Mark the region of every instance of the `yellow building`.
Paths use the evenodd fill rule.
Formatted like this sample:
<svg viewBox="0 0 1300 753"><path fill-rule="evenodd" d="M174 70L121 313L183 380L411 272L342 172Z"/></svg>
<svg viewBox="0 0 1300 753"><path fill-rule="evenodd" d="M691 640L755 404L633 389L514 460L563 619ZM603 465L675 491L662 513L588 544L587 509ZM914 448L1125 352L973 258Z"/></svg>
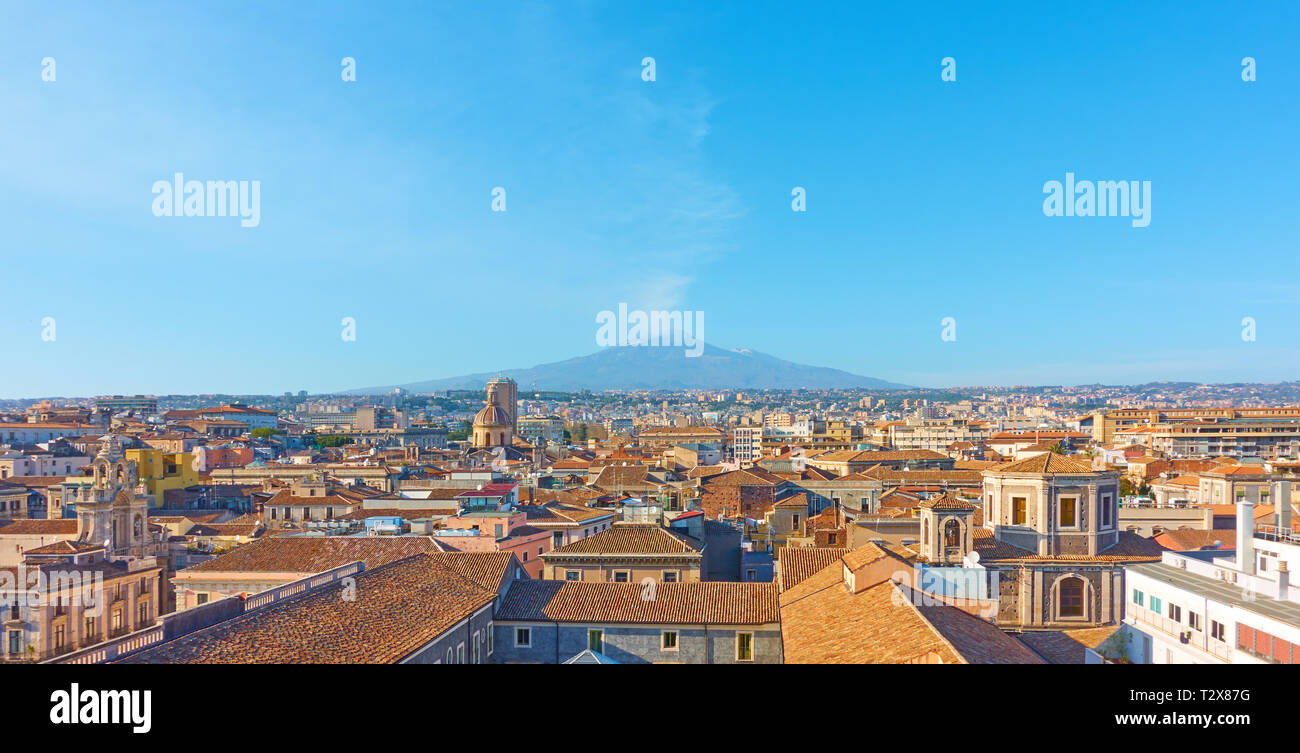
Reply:
<svg viewBox="0 0 1300 753"><path fill-rule="evenodd" d="M126 458L137 463L139 481L143 483L153 500L150 506L155 508L164 507L164 492L170 489L183 489L200 483L198 471L193 468L193 452L171 453L156 449L130 449L125 451Z"/></svg>

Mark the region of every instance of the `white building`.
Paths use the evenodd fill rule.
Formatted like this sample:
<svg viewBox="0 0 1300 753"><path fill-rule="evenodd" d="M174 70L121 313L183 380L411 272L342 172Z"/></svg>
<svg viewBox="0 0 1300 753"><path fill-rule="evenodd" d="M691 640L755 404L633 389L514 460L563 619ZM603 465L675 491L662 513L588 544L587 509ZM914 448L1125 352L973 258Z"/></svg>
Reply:
<svg viewBox="0 0 1300 753"><path fill-rule="evenodd" d="M1238 504L1236 550L1228 555L1218 551L1165 553L1160 563L1133 565L1126 569L1125 624L1119 642L1125 655L1135 663L1300 663L1300 589L1291 585L1289 572L1300 565L1300 538L1291 527L1292 512L1287 505L1280 506L1276 527L1254 525L1254 504L1248 500ZM1289 480L1276 483L1275 499L1290 499Z"/></svg>
<svg viewBox="0 0 1300 753"><path fill-rule="evenodd" d="M762 455L764 431L762 427L738 427L733 430L732 440L734 451L734 460L744 467L748 467L761 459Z"/></svg>

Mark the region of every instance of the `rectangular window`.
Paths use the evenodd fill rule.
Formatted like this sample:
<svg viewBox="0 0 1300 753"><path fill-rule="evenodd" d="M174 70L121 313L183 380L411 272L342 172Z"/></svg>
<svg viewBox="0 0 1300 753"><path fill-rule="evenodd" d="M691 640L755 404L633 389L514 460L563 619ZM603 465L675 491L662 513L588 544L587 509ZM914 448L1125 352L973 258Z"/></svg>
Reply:
<svg viewBox="0 0 1300 753"><path fill-rule="evenodd" d="M667 651L676 651L678 647L678 633L675 631L664 631L662 634L661 649Z"/></svg>
<svg viewBox="0 0 1300 753"><path fill-rule="evenodd" d="M1015 525L1027 525L1027 499L1024 497L1012 497L1013 516L1012 523Z"/></svg>
<svg viewBox="0 0 1300 753"><path fill-rule="evenodd" d="M9 649L8 653L12 656L16 656L21 654L21 631L10 631L8 635L9 637Z"/></svg>
<svg viewBox="0 0 1300 753"><path fill-rule="evenodd" d="M575 570L568 570L565 574L565 581L581 581L581 571Z"/></svg>
<svg viewBox="0 0 1300 753"><path fill-rule="evenodd" d="M1224 625L1217 621L1211 620L1211 637L1221 642L1226 642L1226 630Z"/></svg>
<svg viewBox="0 0 1300 753"><path fill-rule="evenodd" d="M662 577L661 579L663 583L678 583L678 571L662 571Z"/></svg>
<svg viewBox="0 0 1300 753"><path fill-rule="evenodd" d="M456 663L461 664L465 664L465 644L462 642L457 645L456 654Z"/></svg>
<svg viewBox="0 0 1300 753"><path fill-rule="evenodd" d="M1073 498L1062 498L1059 502L1059 525L1063 527L1075 527L1078 525L1077 508L1077 499Z"/></svg>
<svg viewBox="0 0 1300 753"><path fill-rule="evenodd" d="M492 625L490 624L486 632L487 653L490 657L494 651L494 631Z"/></svg>
<svg viewBox="0 0 1300 753"><path fill-rule="evenodd" d="M1189 611L1188 614L1188 624L1190 628L1199 631L1203 630L1200 615Z"/></svg>
<svg viewBox="0 0 1300 753"><path fill-rule="evenodd" d="M588 630L589 634L589 649L598 653L603 653L603 630Z"/></svg>
<svg viewBox="0 0 1300 753"><path fill-rule="evenodd" d="M736 657L737 661L753 661L753 633L737 633L737 646Z"/></svg>
<svg viewBox="0 0 1300 753"><path fill-rule="evenodd" d="M1112 499L1110 494L1104 494L1100 496L1101 514L1101 523L1103 527L1111 527L1113 514L1112 509Z"/></svg>
<svg viewBox="0 0 1300 753"><path fill-rule="evenodd" d="M1151 604L1150 609L1158 615L1162 610L1162 603L1160 599L1153 596L1150 601Z"/></svg>
<svg viewBox="0 0 1300 753"><path fill-rule="evenodd" d="M54 647L56 650L60 650L64 647L66 640L66 629L64 625L57 625L54 630Z"/></svg>
<svg viewBox="0 0 1300 753"><path fill-rule="evenodd" d="M93 640L93 637L95 633L95 617L88 617L84 619L83 639L83 643L88 643Z"/></svg>
<svg viewBox="0 0 1300 753"><path fill-rule="evenodd" d="M472 645L472 660L475 665L481 663L481 640L479 631L475 631L473 634Z"/></svg>
<svg viewBox="0 0 1300 753"><path fill-rule="evenodd" d="M1134 588L1132 599L1135 604L1139 606L1144 606L1144 593Z"/></svg>
<svg viewBox="0 0 1300 753"><path fill-rule="evenodd" d="M627 583L630 579L630 572L625 570L613 571L613 582L620 583Z"/></svg>
<svg viewBox="0 0 1300 753"><path fill-rule="evenodd" d="M1168 612L1169 618L1176 622L1181 622L1181 607L1170 603Z"/></svg>

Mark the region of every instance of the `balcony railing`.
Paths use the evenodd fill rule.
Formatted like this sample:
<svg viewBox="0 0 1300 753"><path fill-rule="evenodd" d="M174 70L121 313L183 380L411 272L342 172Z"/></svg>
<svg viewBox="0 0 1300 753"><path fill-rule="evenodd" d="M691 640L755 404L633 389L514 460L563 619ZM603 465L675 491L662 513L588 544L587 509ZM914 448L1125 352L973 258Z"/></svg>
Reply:
<svg viewBox="0 0 1300 753"><path fill-rule="evenodd" d="M1168 636L1177 638L1182 644L1209 654L1223 661L1229 661L1231 656L1231 648L1224 642L1206 636L1204 632L1193 629L1183 623L1164 616L1147 609L1130 604L1128 613L1135 621L1156 629Z"/></svg>
<svg viewBox="0 0 1300 753"><path fill-rule="evenodd" d="M1270 541L1300 545L1300 535L1292 528L1282 528L1272 525L1256 525L1254 528L1255 537L1264 539Z"/></svg>

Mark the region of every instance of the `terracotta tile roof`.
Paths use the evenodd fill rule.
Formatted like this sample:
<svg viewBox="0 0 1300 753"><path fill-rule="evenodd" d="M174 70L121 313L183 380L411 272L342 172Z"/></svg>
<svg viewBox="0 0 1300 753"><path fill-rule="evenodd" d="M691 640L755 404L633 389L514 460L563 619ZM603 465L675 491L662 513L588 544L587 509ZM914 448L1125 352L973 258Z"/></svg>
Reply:
<svg viewBox="0 0 1300 753"><path fill-rule="evenodd" d="M127 663L195 663L208 664L317 663L324 664L359 663L378 664L395 663L429 643L462 620L493 602L497 592L472 582L447 564L446 558L474 556L470 554L414 555L356 575L355 600L341 599L340 585L320 588L130 656Z"/></svg>
<svg viewBox="0 0 1300 753"><path fill-rule="evenodd" d="M839 478L836 474L830 471L812 466L808 466L799 472L775 472L775 475L791 481L808 480L833 481Z"/></svg>
<svg viewBox="0 0 1300 753"><path fill-rule="evenodd" d="M598 477L591 483L596 487L611 491L637 490L652 491L658 490L661 484L649 476L650 469L642 465L621 466L609 465L602 469Z"/></svg>
<svg viewBox="0 0 1300 753"><path fill-rule="evenodd" d="M786 546L779 551L777 563L778 573L778 583L783 591L792 588L838 560L850 551L846 548L808 547L794 547Z"/></svg>
<svg viewBox="0 0 1300 753"><path fill-rule="evenodd" d="M635 523L631 524L617 523L608 529L568 544L542 556L576 554L587 555L686 554L698 554L703 547L701 542L691 537L656 524Z"/></svg>
<svg viewBox="0 0 1300 753"><path fill-rule="evenodd" d="M801 492L789 495L776 502L773 506L777 508L791 508L806 509L808 506L808 496L806 492Z"/></svg>
<svg viewBox="0 0 1300 753"><path fill-rule="evenodd" d="M542 528L567 527L581 526L597 519L614 516L614 512L610 510L590 508L557 504L552 504L544 506L531 506L523 508L526 512L529 524Z"/></svg>
<svg viewBox="0 0 1300 753"><path fill-rule="evenodd" d="M872 479L887 483L904 484L930 483L977 484L982 482L983 477L980 471L974 470L952 470L936 469L903 471L895 470L882 466L875 466L855 475L867 479Z"/></svg>
<svg viewBox="0 0 1300 753"><path fill-rule="evenodd" d="M58 476L10 476L2 482L0 482L0 486L11 485L18 487L36 488L43 487L47 487L63 483L69 476L60 475Z"/></svg>
<svg viewBox="0 0 1300 753"><path fill-rule="evenodd" d="M1207 475L1242 476L1267 476L1267 472L1263 466L1255 465L1222 465L1202 473Z"/></svg>
<svg viewBox="0 0 1300 753"><path fill-rule="evenodd" d="M913 605L907 589L887 580L854 594L843 584L843 567L837 561L780 596L785 663L946 663L988 663L992 664L1043 663L1037 656L993 625L947 605ZM854 559L877 558L885 554L877 547Z"/></svg>
<svg viewBox="0 0 1300 753"><path fill-rule="evenodd" d="M852 570L856 570L866 565L891 555L886 550L873 543L868 543L849 552L842 559L842 564Z"/></svg>
<svg viewBox="0 0 1300 753"><path fill-rule="evenodd" d="M275 536L262 539L236 548L215 558L182 570L178 574L191 573L198 574L216 572L317 573L356 561L363 561L368 568L375 568L392 561L416 554L442 551L429 537L337 537L315 536Z"/></svg>
<svg viewBox="0 0 1300 753"><path fill-rule="evenodd" d="M1018 638L1051 664L1083 664L1085 660L1085 647L1094 649L1117 631L1119 625L1094 628L1051 631L1029 631L1019 634Z"/></svg>
<svg viewBox="0 0 1300 753"><path fill-rule="evenodd" d="M25 550L23 555L68 554L74 554L87 551L91 551L104 548L102 544L94 544L62 540L34 548Z"/></svg>
<svg viewBox="0 0 1300 753"><path fill-rule="evenodd" d="M214 522L228 514L226 511L197 511L172 510L161 508L152 511L156 514L149 519L154 521L155 517L164 518L184 518L196 523L210 523Z"/></svg>
<svg viewBox="0 0 1300 753"><path fill-rule="evenodd" d="M359 501L355 499L349 499L337 494L333 494L317 497L294 496L289 488L279 492L264 504L276 506L283 505L296 507L311 506L359 506Z"/></svg>
<svg viewBox="0 0 1300 753"><path fill-rule="evenodd" d="M0 526L0 535L76 535L78 531L78 521L74 519L19 519Z"/></svg>
<svg viewBox="0 0 1300 753"><path fill-rule="evenodd" d="M1028 473L1052 475L1058 474L1077 475L1098 473L1089 464L1054 453L1045 453L1025 459L999 465L989 469L985 473Z"/></svg>
<svg viewBox="0 0 1300 753"><path fill-rule="evenodd" d="M994 665L1013 664L1042 664L1046 663L1040 656L1015 638L999 629L996 625L960 609L946 604L924 603L916 607L921 615L956 651L966 663Z"/></svg>
<svg viewBox="0 0 1300 753"><path fill-rule="evenodd" d="M928 509L958 511L972 511L976 509L976 506L966 499L962 498L951 492L946 493L918 502L917 507Z"/></svg>
<svg viewBox="0 0 1300 753"><path fill-rule="evenodd" d="M760 467L754 467L746 469L731 471L704 478L701 483L705 487L722 487L756 485L772 486L788 483L785 479Z"/></svg>
<svg viewBox="0 0 1300 753"><path fill-rule="evenodd" d="M557 581L547 580L517 580L512 582L495 618L500 621L539 621L662 624L757 625L777 623L780 616L775 583L712 582L662 583L655 586L652 599L643 598L644 587L638 584Z"/></svg>
<svg viewBox="0 0 1300 753"><path fill-rule="evenodd" d="M886 581L855 594L845 589L837 563L806 580L794 591L787 591L781 600L781 626L785 664L912 663L922 661L932 655L944 664L963 663L955 650L939 638L917 611L899 597L903 594L892 582Z"/></svg>
<svg viewBox="0 0 1300 753"><path fill-rule="evenodd" d="M1156 542L1167 549L1175 551L1192 551L1204 549L1235 550L1235 531L1218 529L1206 530L1182 529L1180 530L1170 530L1153 537Z"/></svg>
<svg viewBox="0 0 1300 753"><path fill-rule="evenodd" d="M880 496L880 507L894 507L913 508L917 506L920 500L919 496L895 487Z"/></svg>
<svg viewBox="0 0 1300 753"><path fill-rule="evenodd" d="M255 536L262 527L260 523L246 524L239 524L226 523L222 524L207 524L197 525L185 532L185 536L224 536L247 537Z"/></svg>

